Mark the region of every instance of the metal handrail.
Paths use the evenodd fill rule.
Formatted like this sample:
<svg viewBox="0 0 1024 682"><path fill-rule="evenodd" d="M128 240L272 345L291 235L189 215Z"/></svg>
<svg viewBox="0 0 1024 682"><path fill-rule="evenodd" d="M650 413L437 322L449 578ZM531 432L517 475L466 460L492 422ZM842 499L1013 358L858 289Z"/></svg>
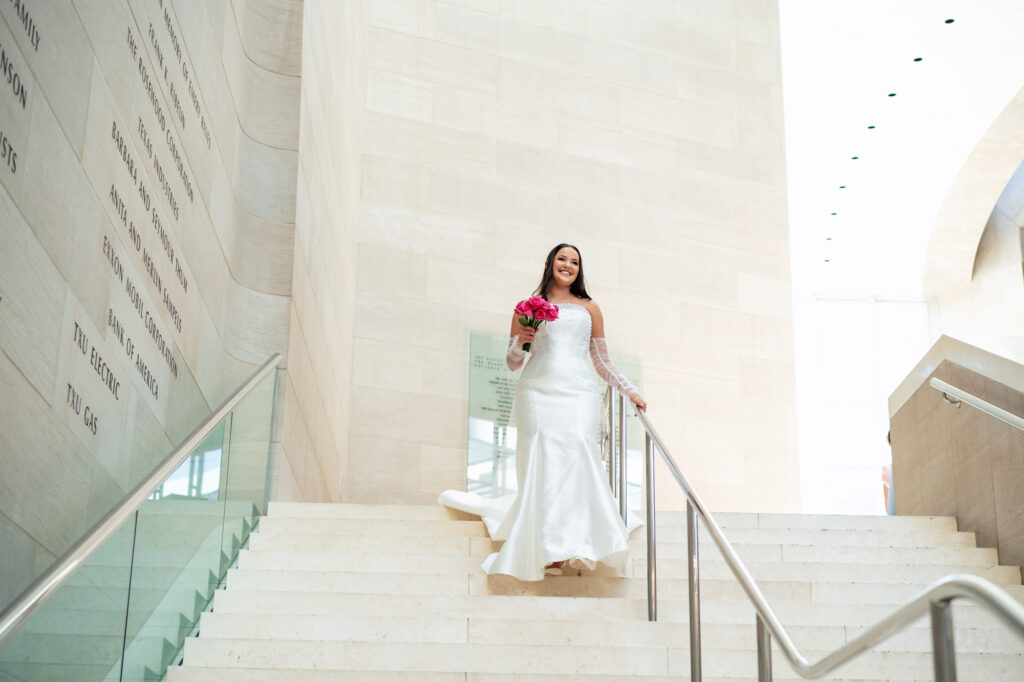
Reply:
<svg viewBox="0 0 1024 682"><path fill-rule="evenodd" d="M158 465L134 488L10 604L0 615L0 647L4 644L60 586L95 551L129 518L163 480L174 471L191 453L250 392L279 365L282 356L276 352L237 389L209 416L205 419Z"/></svg>
<svg viewBox="0 0 1024 682"><path fill-rule="evenodd" d="M1024 418L988 402L972 394L939 379L932 377L929 382L932 387L942 392L945 398L951 397L955 400L950 401L957 405L965 403L1002 421L1024 431Z"/></svg>
<svg viewBox="0 0 1024 682"><path fill-rule="evenodd" d="M804 678L813 679L827 674L908 626L927 611L931 616L936 682L955 682L956 678L950 605L954 599L963 598L972 600L991 612L1011 630L1024 640L1024 607L991 582L970 574L949 575L933 583L859 636L813 663L801 653L722 530L683 474L644 411L636 410L637 415L646 432L648 507L648 595L653 600L656 593L653 492L653 451L656 447L688 500L688 539L690 590L690 638L691 682L701 681L697 515L702 520L730 569L756 610L759 680L768 682L772 679L771 660L771 637L775 638L790 667ZM649 620L656 620L656 603L649 605ZM620 409L626 403L620 394Z"/></svg>

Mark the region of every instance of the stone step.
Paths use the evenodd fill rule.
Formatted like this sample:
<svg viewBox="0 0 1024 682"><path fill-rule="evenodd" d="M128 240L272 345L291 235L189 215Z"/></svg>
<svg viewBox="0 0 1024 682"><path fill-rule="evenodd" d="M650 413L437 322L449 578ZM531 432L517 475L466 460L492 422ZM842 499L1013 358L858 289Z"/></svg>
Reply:
<svg viewBox="0 0 1024 682"><path fill-rule="evenodd" d="M476 553L486 556L489 552L492 544L489 538L449 537L419 537L399 538L391 536L380 537L371 535L328 537L312 534L296 534L289 537L273 536L261 533L255 533L250 536L249 543L250 549L268 549L284 551L314 551L343 549L350 552L367 553L387 553L449 555L470 554L474 546L474 541L478 541Z"/></svg>
<svg viewBox="0 0 1024 682"><path fill-rule="evenodd" d="M199 638L186 641L184 658L185 666L244 666L250 668L330 669L379 671L484 672L505 674L648 675L686 675L689 671L689 649L654 646L552 646L469 643L364 642L286 641ZM929 652L872 652L850 662L842 670L843 678L881 678L896 671L931 671L932 657ZM1024 654L1003 654L962 652L957 657L963 680L1020 680L1024 674ZM745 676L756 670L754 647L749 648L703 649L703 669L711 676ZM812 661L827 652L807 651ZM786 665L779 660L776 664L781 671Z"/></svg>
<svg viewBox="0 0 1024 682"><path fill-rule="evenodd" d="M921 530L935 532L958 531L955 517L923 516L846 515L752 513L748 514L712 513L723 529L744 527L755 528L825 529L834 530L876 530L898 532L904 530ZM686 512L657 512L658 519L666 515L679 525L685 525Z"/></svg>
<svg viewBox="0 0 1024 682"><path fill-rule="evenodd" d="M466 682L466 673L441 673L417 671L315 670L283 669L233 668L184 666L168 668L167 682L295 682L299 679L303 682ZM640 682L652 681L659 678L635 677ZM582 682L583 678L572 676L564 679Z"/></svg>
<svg viewBox="0 0 1024 682"><path fill-rule="evenodd" d="M680 676L640 675L631 675L627 677L612 675L551 675L480 673L444 673L413 671L366 671L320 670L232 668L228 669L213 667L190 667L168 669L168 682L293 682L298 679L307 682L620 682L627 679L631 682L679 682ZM857 680L853 682L914 682L918 680L931 682L931 677L896 677L888 675L882 678ZM703 676L704 682L757 682L756 674L748 677L731 676L727 677ZM775 682L802 682L803 678L787 675L788 669L773 673ZM828 679L842 680L849 679L829 675Z"/></svg>
<svg viewBox="0 0 1024 682"><path fill-rule="evenodd" d="M321 534L326 536L341 537L355 535L417 537L487 537L486 527L478 520L441 520L339 519L303 518L299 519L266 517L261 522L258 534L272 536L288 536L296 534Z"/></svg>
<svg viewBox="0 0 1024 682"><path fill-rule="evenodd" d="M891 583L912 583L924 586L953 573L965 573L981 577L1001 586L1021 585L1021 570L1015 566L954 564L893 564L880 568L878 564L779 561L775 562L746 562L746 566L755 580L777 580L786 579L828 582L865 582L883 579ZM686 577L688 573L688 562L684 559L660 558L657 564L657 576ZM724 561L701 561L700 578L728 578L734 575ZM632 571L634 577L646 577L646 558L633 558Z"/></svg>
<svg viewBox="0 0 1024 682"><path fill-rule="evenodd" d="M760 581L758 585L771 604L783 602L839 604L851 603L887 605L899 605L916 595L924 586L909 584L838 582L823 583L804 581ZM469 576L469 594L494 594L572 597L581 596L604 597L646 597L646 578L614 578L598 577L580 578L565 576L555 579L526 583L507 576L489 576L474 574ZM702 602L718 600L740 600L746 594L735 579L701 579L700 585ZM688 581L684 579L666 579L659 577L657 583L659 599L684 599L688 593ZM1003 586L1011 596L1024 601L1024 586Z"/></svg>
<svg viewBox="0 0 1024 682"><path fill-rule="evenodd" d="M768 544L871 547L976 547L975 534L970 532L926 531L909 530L904 531L812 529L737 528L724 530L728 542L735 545L752 544ZM686 528L678 526L658 527L656 536L657 542L685 542L687 538ZM713 540L705 530L699 533L701 545L713 546ZM645 538L645 531L641 528L633 535Z"/></svg>
<svg viewBox="0 0 1024 682"><path fill-rule="evenodd" d="M534 582L523 582L508 576L487 576L481 573L448 575L264 569L230 569L227 580L227 590L268 591L290 591L404 594L435 594L524 595L570 597L646 597L646 579L566 576ZM770 602L862 603L866 604L897 605L914 596L923 587L909 584L869 583L820 583L805 581L763 581L758 584ZM701 579L701 601L742 599L745 594L739 584L733 579ZM667 599L683 599L688 593L688 580L658 578L658 596ZM1014 597L1024 598L1024 587L1018 585L1004 587Z"/></svg>
<svg viewBox="0 0 1024 682"><path fill-rule="evenodd" d="M466 555L364 554L333 550L316 552L304 551L249 550L240 552L238 564L239 569L286 569L322 571L452 574L467 574L480 572L481 557ZM751 562L746 567L757 580L813 580L827 582L871 581L880 578L878 564ZM1006 566L934 565L896 565L885 568L885 579L890 582L926 585L951 573L971 573L1001 585L1019 585L1021 577L1019 568ZM658 576L664 578L687 578L688 561L681 559L661 559L657 567ZM709 561L701 567L701 578L727 578L733 574L723 561ZM645 577L646 559L634 558L631 573L632 577ZM599 565L597 573L611 575L611 571Z"/></svg>
<svg viewBox="0 0 1024 682"><path fill-rule="evenodd" d="M679 682L680 677L636 675L625 678L613 675L550 675L483 673L435 673L392 671L365 671L299 670L295 669L275 670L244 668L204 668L189 667L168 669L168 681L173 682L289 682L300 679L306 682L420 682L520 682L622 682L623 678L635 682ZM878 678L863 678L856 680L846 677L840 671L825 678L832 680L849 680L853 682L931 682L933 674L923 670L916 676L890 673ZM778 682L802 682L804 678L798 676L782 664L776 664L772 679ZM748 675L723 677L703 675L704 682L757 682L756 672Z"/></svg>
<svg viewBox="0 0 1024 682"><path fill-rule="evenodd" d="M202 615L200 630L203 637L270 640L387 641L458 643L472 642L496 644L583 646L618 646L624 643L646 646L679 646L689 640L688 623L633 621L585 621L562 619L537 620L442 617L414 617L326 615L278 615L256 618L249 614L207 612ZM867 629L841 626L794 626L786 630L800 649L833 650ZM959 628L956 633L956 651L995 652L1011 650L1021 641L1009 631L978 628ZM727 648L743 641L755 641L755 625L751 622L740 624L707 623L702 626L702 641L707 648ZM925 628L915 628L895 636L877 647L878 651L931 651L931 633Z"/></svg>
<svg viewBox="0 0 1024 682"><path fill-rule="evenodd" d="M975 547L975 534L966 532L904 530L906 531L764 528L734 528L725 533L732 544L781 544L794 545L878 547ZM309 518L285 518L269 517L263 521L259 532L272 536L304 534L320 534L332 536L365 535L381 535L446 537L450 536L487 537L486 529L480 521L424 520L405 520ZM658 542L686 542L687 535L685 526L658 524L657 536ZM712 546L713 542L705 531L701 535L702 545ZM645 532L641 529L634 533L635 538L645 537Z"/></svg>
<svg viewBox="0 0 1024 682"><path fill-rule="evenodd" d="M889 531L916 530L930 532L957 531L956 519L952 517L881 516L862 516L799 514L737 513L717 512L713 516L723 529L740 528L766 528L875 530ZM477 520L476 516L434 505L297 503L293 502L270 502L268 517L274 518L373 519L434 520ZM686 526L686 512L659 510L657 516L659 528L663 522L678 526ZM643 510L633 510L638 516L643 517Z"/></svg>
<svg viewBox="0 0 1024 682"><path fill-rule="evenodd" d="M400 642L273 641L237 639L208 639L201 637L185 641L184 666L224 666L243 665L250 668L273 667L290 667L298 669L330 669L378 671L466 672L471 671L636 675L640 674L668 674L666 648L634 646L596 647L518 646L478 644L435 644Z"/></svg>
<svg viewBox="0 0 1024 682"><path fill-rule="evenodd" d="M846 663L837 671L828 675L827 679L855 680L883 678L893 680L909 679L934 680L933 656L931 652L903 651L870 651ZM959 679L975 682L1005 682L1024 679L1024 653L978 653L957 651L956 661ZM757 677L756 646L752 642L749 648L719 649L702 648L702 667L710 676L735 677ZM670 675L685 675L689 673L689 648L668 648L668 671ZM773 646L773 669L797 677L790 669L777 646ZM802 653L811 661L819 661L832 651L806 650Z"/></svg>
<svg viewBox="0 0 1024 682"><path fill-rule="evenodd" d="M399 618L432 617L519 620L571 619L647 621L647 598L625 598L482 595L385 594L330 592L250 591L229 589L216 591L213 612L257 615L298 615L385 616ZM837 604L782 602L772 606L785 627L810 626L831 626L841 622L848 627L869 627L893 611L896 607L854 603ZM753 619L753 610L748 600L708 600L702 598L701 619L703 624L749 624ZM961 601L954 606L955 627L1002 628L1002 624L980 608ZM688 622L688 603L686 599L669 599L661 595L658 604L658 622ZM928 618L923 616L913 627L928 628Z"/></svg>
<svg viewBox="0 0 1024 682"><path fill-rule="evenodd" d="M401 520L448 520L479 521L478 517L470 514L438 505L375 504L270 502L267 516L274 518L364 519Z"/></svg>
<svg viewBox="0 0 1024 682"><path fill-rule="evenodd" d="M902 565L941 565L956 564L972 566L998 566L998 555L994 548L960 547L884 547L828 546L748 543L734 543L733 548L744 562L769 561L779 561L805 563L844 563ZM664 542L660 540L656 543L658 559L686 559L688 550L685 542ZM709 541L701 541L699 549L701 562L723 560L718 548ZM474 538L470 552L484 556L500 548L499 544ZM646 539L635 534L629 539L632 556L639 559L646 557Z"/></svg>
<svg viewBox="0 0 1024 682"><path fill-rule="evenodd" d="M735 544L734 548L744 561L845 562L865 564L996 566L998 562L996 550L991 548L961 547L947 547L927 548L834 546L766 544ZM501 544L484 537L458 537L347 535L296 533L286 535L255 533L250 538L249 548L256 550L301 551L308 552L341 550L354 553L458 555L466 553L483 557L500 549ZM687 557L686 542L658 541L658 559L678 559ZM722 561L717 548L707 540L700 544L701 561ZM645 538L635 532L629 541L633 557L646 557Z"/></svg>
<svg viewBox="0 0 1024 682"><path fill-rule="evenodd" d="M320 536L339 543L350 537L468 537L490 541L482 524L475 521L407 521L332 519L265 519L256 535L264 535L268 537ZM910 531L887 533L873 530L853 531L770 529L750 529L742 528L729 531L726 536L733 545L764 544L871 547L975 547L974 533ZM687 538L683 528L676 527L659 530L658 544L685 544ZM635 543L646 543L646 534L641 527L633 532L630 538ZM701 535L701 547L714 547L713 539L704 531Z"/></svg>

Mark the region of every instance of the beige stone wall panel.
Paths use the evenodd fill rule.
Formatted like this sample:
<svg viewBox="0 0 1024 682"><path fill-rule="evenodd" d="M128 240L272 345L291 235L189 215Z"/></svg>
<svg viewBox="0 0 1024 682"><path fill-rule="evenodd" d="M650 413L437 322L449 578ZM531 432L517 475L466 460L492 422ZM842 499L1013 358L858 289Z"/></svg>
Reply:
<svg viewBox="0 0 1024 682"><path fill-rule="evenodd" d="M9 31L14 9L5 5L0 16L0 41L27 88L26 107L10 108L13 97L0 98L5 135L20 153L17 171L4 176L0 201L5 247L0 265L0 382L10 394L0 408L6 457L0 481L0 506L5 538L35 546L13 572L21 583L39 573L183 437L272 350L286 350L294 214L298 92L295 76L273 74L289 86L269 91L278 106L249 111L279 118L271 134L294 138L287 153L250 140L238 141L240 126L223 62L226 3L74 0L35 4L30 9L42 34L39 50ZM118 396L111 394L73 342L76 324L120 381ZM124 343L108 323L113 309L159 384L159 398L152 395L130 361ZM77 386L88 409L100 418L96 434L67 402L67 383ZM175 218L142 137L140 121L180 208ZM173 378L148 330L155 329L169 348L179 374ZM166 256L150 220L153 206L161 217L171 258ZM138 319L124 281L137 287L149 325ZM140 76L140 63L150 79L162 124ZM126 157L149 193L150 206L140 197ZM165 289L181 315L180 327L162 302ZM113 184L127 207L126 221L109 196ZM193 79L200 115L194 112L185 73ZM180 63L169 47L172 33L183 49ZM180 118L169 98L172 85L183 106ZM293 45L292 63L298 35L281 35L280 45ZM186 180L179 178L171 150L179 154ZM175 259L190 286L180 285L174 273ZM2 591L14 592L5 564ZM269 30L249 23L250 36ZM143 248L156 264L148 273ZM206 117L208 140L198 117ZM111 257L123 268L112 272ZM121 137L124 155L112 138Z"/></svg>
<svg viewBox="0 0 1024 682"><path fill-rule="evenodd" d="M3 226L5 248L0 249L0 293L3 297L0 307L0 347L39 394L49 400L56 384L56 369L59 352L66 284L59 274L53 270L47 254L36 239L6 192L0 192L0 222Z"/></svg>
<svg viewBox="0 0 1024 682"><path fill-rule="evenodd" d="M0 602L8 604L28 586L40 571L37 566L46 567L55 559L54 555L46 550L7 516L0 512L0 541L6 550L0 555L0 571L6 578L0 586Z"/></svg>
<svg viewBox="0 0 1024 682"><path fill-rule="evenodd" d="M7 54L11 55L12 43L16 43L22 58L40 84L74 152L80 155L84 132L89 88L94 61L90 44L70 0L58 0L53 2L37 3L30 5L30 15L38 30L37 43L23 27L13 3L0 6L0 11L6 23L6 31L0 31L0 38ZM26 78L25 70L19 70L19 76Z"/></svg>
<svg viewBox="0 0 1024 682"><path fill-rule="evenodd" d="M84 456L85 447L67 428L46 402L5 355L0 355L0 377L5 390L5 400L0 403L0 413L6 425L3 436L4 475L0 477L0 511L50 552L59 557L98 517L89 518L88 511L91 469ZM67 475L55 476L54 471L64 471ZM33 491L32 495L21 494L25 490ZM61 500L61 505L54 505L53 500Z"/></svg>
<svg viewBox="0 0 1024 682"><path fill-rule="evenodd" d="M297 487L305 500L326 501L332 499L327 474L321 467L309 434L309 429L295 399L285 399L284 423L282 437L283 459L287 460L289 469L293 474ZM289 379L286 395L294 395L296 389Z"/></svg>
<svg viewBox="0 0 1024 682"><path fill-rule="evenodd" d="M288 326L286 322L290 301L288 297L265 294L234 285L227 290L226 316L222 323L223 337L232 355L240 360L257 365L267 360L273 352L287 352Z"/></svg>
<svg viewBox="0 0 1024 682"><path fill-rule="evenodd" d="M290 222L294 221L295 199L295 181L297 165L297 155L294 151L269 147L255 141L238 128L236 135L236 164L231 168L234 188L240 206L245 210L268 219L281 222Z"/></svg>
<svg viewBox="0 0 1024 682"><path fill-rule="evenodd" d="M243 287L260 293L289 296L291 288L291 269L295 224L291 222L276 221L248 212L239 206L229 185L215 183L210 199L210 219L222 246L231 276Z"/></svg>
<svg viewBox="0 0 1024 682"><path fill-rule="evenodd" d="M467 172L491 178L495 172L498 143L494 138L419 122L406 117L400 118L388 115L372 113L366 117L364 131L366 149L380 157L408 161L435 168Z"/></svg>
<svg viewBox="0 0 1024 682"><path fill-rule="evenodd" d="M327 418L327 426L331 431L335 445L346 438L343 402L343 397L334 389L337 384L343 382L348 385L348 372L338 372L337 367L346 367L346 359L339 354L339 339L332 315L321 316L311 304L314 293L308 279L304 264L300 259L296 259L296 295L293 301L296 319L300 321L301 338L305 343L296 350L309 355L311 365L316 368L316 393L322 396L322 406Z"/></svg>
<svg viewBox="0 0 1024 682"><path fill-rule="evenodd" d="M382 202L364 201L360 203L361 213L359 236L360 243L405 250L426 256L447 257L455 259L491 262L494 257L494 246L488 239L489 235L477 221L462 218L419 211ZM368 161L370 172L377 173L377 161Z"/></svg>
<svg viewBox="0 0 1024 682"><path fill-rule="evenodd" d="M367 65L371 69L454 88L494 94L499 89L499 60L497 56L382 28L370 28L368 44Z"/></svg>
<svg viewBox="0 0 1024 682"><path fill-rule="evenodd" d="M943 514L956 516L960 529L977 533L979 546L997 547L1001 563L1021 564L1024 559L1024 524L1020 515L1024 473L1024 438L1020 431L968 405L956 409L926 382L934 376L1014 414L1024 414L1024 393L1020 393L1022 366L943 336L890 399L891 426L897 514ZM998 375L1009 383L1001 383L988 377L1003 366L1010 370ZM970 368L957 364L962 359Z"/></svg>
<svg viewBox="0 0 1024 682"><path fill-rule="evenodd" d="M383 416L391 423L390 438L407 442L415 448L420 444L451 446L464 442L466 438L465 416L468 405L466 399L454 400L431 396L429 402L408 393L377 388L355 386L353 390L353 414L351 433L352 437L377 435L377 425ZM353 449L354 458L360 456L359 450Z"/></svg>
<svg viewBox="0 0 1024 682"><path fill-rule="evenodd" d="M422 503L428 503L418 489L420 461L419 447L415 442L378 437L365 437L354 434L350 440L351 457L348 468L348 478L351 483L346 485L344 498L353 502L374 503L402 503L410 497L418 497Z"/></svg>
<svg viewBox="0 0 1024 682"><path fill-rule="evenodd" d="M289 353L289 376L293 386L300 386L306 388L295 392L293 396L301 409L305 423L308 425L311 442L317 457L322 460L336 457L339 449L334 441L324 408L324 403L318 398L317 383L317 375L322 368L314 369L313 360L309 342L302 336L302 328L298 324L293 309L292 320L292 327L299 335L292 339L291 343L297 343L298 352Z"/></svg>
<svg viewBox="0 0 1024 682"><path fill-rule="evenodd" d="M301 0L232 0L229 4L233 12L247 57L263 69L285 75L297 77L301 75L302 33L303 4Z"/></svg>
<svg viewBox="0 0 1024 682"><path fill-rule="evenodd" d="M298 76L286 74L262 67L251 59L242 43L235 12L229 12L225 23L222 58L226 78L235 107L241 129L249 136L268 146L284 149L297 150L299 121L298 113L299 109L300 80ZM245 9L253 11L262 3L250 1ZM293 37L277 28L278 35Z"/></svg>
<svg viewBox="0 0 1024 682"><path fill-rule="evenodd" d="M424 425L416 421L436 409L439 398L459 401L464 395L469 332L483 330L504 335L511 305L535 287L546 251L559 240L579 243L586 256L591 292L602 307L613 349L644 358L645 390L678 454L724 508L793 509L797 503L793 430L792 341L776 3L694 3L689 0L583 2L368 0L367 93L362 113L361 183L358 220L351 429L345 496L360 501L430 501L440 488L462 481L466 429L432 427L436 450L422 451ZM311 215L303 240L329 246L335 234ZM777 397L778 406L744 414L746 396L763 391ZM310 189L310 204L337 211L319 189ZM324 148L309 151L310 168L326 166ZM325 266L310 258L310 281L318 281ZM681 504L666 481L665 505ZM338 101L318 96L314 103L330 110Z"/></svg>

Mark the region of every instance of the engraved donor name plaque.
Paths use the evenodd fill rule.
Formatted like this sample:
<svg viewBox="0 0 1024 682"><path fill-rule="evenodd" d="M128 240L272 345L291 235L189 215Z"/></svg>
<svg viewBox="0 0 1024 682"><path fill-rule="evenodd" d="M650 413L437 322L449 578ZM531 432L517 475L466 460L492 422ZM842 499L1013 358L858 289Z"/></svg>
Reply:
<svg viewBox="0 0 1024 682"><path fill-rule="evenodd" d="M228 262L242 239L259 239L238 233L238 174L272 172L274 160L253 170L238 147L242 132L232 92L242 74L224 72L227 56L249 63L239 45L225 40L250 11L227 2L198 3L175 0L0 0L0 369L5 405L0 418L4 456L0 458L0 541L22 543L0 563L0 610L46 566L39 557L60 555L176 445L287 338L288 296L279 296L282 319L252 315L252 291L239 283ZM247 206L246 220L258 228L268 218ZM246 145L258 147L263 143L246 137Z"/></svg>

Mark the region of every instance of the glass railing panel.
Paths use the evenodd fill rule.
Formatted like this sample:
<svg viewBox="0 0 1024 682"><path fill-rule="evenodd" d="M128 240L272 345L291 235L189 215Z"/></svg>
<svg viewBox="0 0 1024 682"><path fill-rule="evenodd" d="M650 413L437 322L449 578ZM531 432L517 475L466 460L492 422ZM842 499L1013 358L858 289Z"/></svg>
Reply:
<svg viewBox="0 0 1024 682"><path fill-rule="evenodd" d="M32 616L28 622L0 649L0 681L17 680L27 682L88 682L94 680L118 679L125 631L125 618L128 606L128 589L136 519L134 514L101 546L84 563Z"/></svg>
<svg viewBox="0 0 1024 682"><path fill-rule="evenodd" d="M222 541L222 552L231 558L232 566L241 548L247 545L249 537L261 514L266 514L269 486L270 457L276 393L276 375L271 375L255 388L232 412L227 440L228 448L224 493L225 505L224 530Z"/></svg>
<svg viewBox="0 0 1024 682"><path fill-rule="evenodd" d="M233 409L219 423L202 431L208 434L163 481L159 481L126 523L102 543L0 648L0 682L38 680L163 680L168 666L179 659L185 638L196 631L201 612L208 607L267 503L276 380L276 355L259 372L264 378L244 384L240 400L232 396ZM50 570L68 559L63 556ZM223 406L214 414L225 415Z"/></svg>
<svg viewBox="0 0 1024 682"><path fill-rule="evenodd" d="M160 679L183 645L184 639L192 632L224 574L229 559L221 551L224 505L222 497L223 455L226 449L226 423L222 422L157 488L139 509L127 624L123 680Z"/></svg>

